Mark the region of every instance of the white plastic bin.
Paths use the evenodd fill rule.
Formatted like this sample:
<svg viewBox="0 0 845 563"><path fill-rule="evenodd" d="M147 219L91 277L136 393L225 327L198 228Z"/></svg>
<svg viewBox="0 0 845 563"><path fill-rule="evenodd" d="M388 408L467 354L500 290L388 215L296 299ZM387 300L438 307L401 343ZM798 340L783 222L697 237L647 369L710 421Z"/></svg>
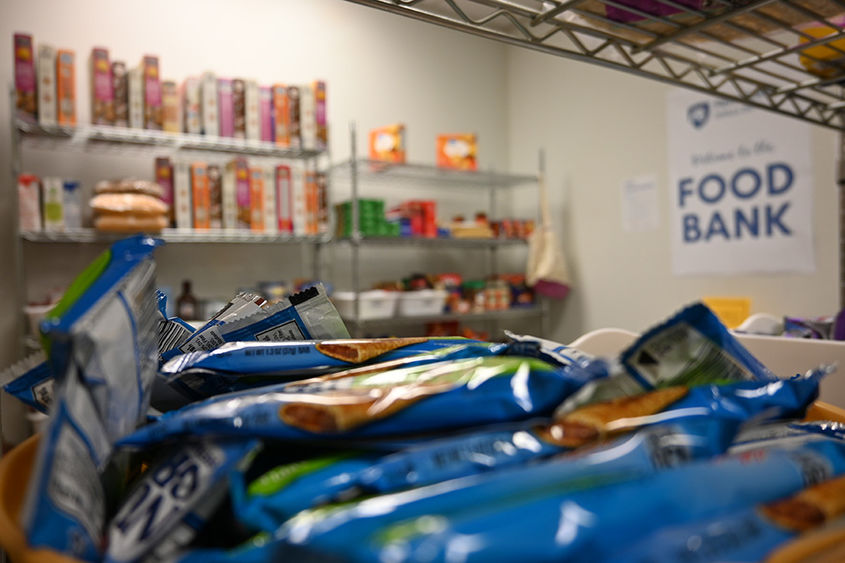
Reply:
<svg viewBox="0 0 845 563"><path fill-rule="evenodd" d="M379 290L371 290L360 293L360 315L359 320L365 320L389 318L395 316L399 292ZM336 291L331 298L340 315L347 319L355 319L355 293L350 291Z"/></svg>
<svg viewBox="0 0 845 563"><path fill-rule="evenodd" d="M400 294L398 307L400 316L418 316L437 315L443 312L448 295L447 291L443 290L423 289L425 290L408 291Z"/></svg>

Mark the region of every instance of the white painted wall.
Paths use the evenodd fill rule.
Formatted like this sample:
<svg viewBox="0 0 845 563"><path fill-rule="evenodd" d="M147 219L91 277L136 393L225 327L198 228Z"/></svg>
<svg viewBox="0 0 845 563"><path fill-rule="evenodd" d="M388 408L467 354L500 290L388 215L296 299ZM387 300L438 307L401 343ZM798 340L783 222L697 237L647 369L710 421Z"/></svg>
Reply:
<svg viewBox="0 0 845 563"><path fill-rule="evenodd" d="M813 126L811 148L814 170L815 274L674 277L671 272L665 105L668 85L521 49L508 50L509 138L511 165L519 170L535 163L534 146L546 146L553 215L572 269L574 288L560 312L553 336L564 343L593 328L614 327L640 331L689 302L703 296L749 296L754 312L807 316L835 314L838 309L838 199L835 178L835 132ZM652 232L632 233L622 231L620 185L625 179L654 173L659 181L660 227Z"/></svg>

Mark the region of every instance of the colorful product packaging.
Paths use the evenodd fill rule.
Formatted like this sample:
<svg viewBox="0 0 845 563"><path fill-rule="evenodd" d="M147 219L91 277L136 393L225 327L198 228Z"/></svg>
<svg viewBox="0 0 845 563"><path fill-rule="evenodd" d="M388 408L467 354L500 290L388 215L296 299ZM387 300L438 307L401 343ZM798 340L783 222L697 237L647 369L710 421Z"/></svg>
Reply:
<svg viewBox="0 0 845 563"><path fill-rule="evenodd" d="M19 229L24 232L38 232L42 230L42 217L40 197L40 182L37 176L30 174L21 174L18 178L18 203L19 207L18 214Z"/></svg>
<svg viewBox="0 0 845 563"><path fill-rule="evenodd" d="M274 116L274 121L275 143L280 146L286 148L290 147L290 134L288 126L289 118L289 105L287 91L287 87L282 84L274 84L272 87L272 97Z"/></svg>
<svg viewBox="0 0 845 563"><path fill-rule="evenodd" d="M215 74L211 72L203 72L201 79L201 103L202 125L203 133L208 136L220 136L220 131L218 95L218 82Z"/></svg>
<svg viewBox="0 0 845 563"><path fill-rule="evenodd" d="M219 165L208 165L207 170L209 189L210 221L210 228L215 229L223 229L223 177Z"/></svg>
<svg viewBox="0 0 845 563"><path fill-rule="evenodd" d="M295 86L288 86L286 90L287 108L287 112L285 116L285 125L289 139L289 149L302 149L301 106L300 108L301 98L301 91L299 87Z"/></svg>
<svg viewBox="0 0 845 563"><path fill-rule="evenodd" d="M194 230L205 230L210 228L210 204L209 181L207 171L207 166L205 163L198 162L191 164L191 183L192 189L191 194L192 198L193 226Z"/></svg>
<svg viewBox="0 0 845 563"><path fill-rule="evenodd" d="M245 82L245 123L246 139L256 141L261 140L261 123L259 107L260 105L260 95L258 83L252 79Z"/></svg>
<svg viewBox="0 0 845 563"><path fill-rule="evenodd" d="M128 75L128 95L129 127L137 129L144 129L144 87L143 70L140 66L129 70Z"/></svg>
<svg viewBox="0 0 845 563"><path fill-rule="evenodd" d="M249 189L250 193L249 197L250 205L250 230L257 232L264 232L264 170L259 167L253 167L249 169Z"/></svg>
<svg viewBox="0 0 845 563"><path fill-rule="evenodd" d="M75 126L77 122L76 112L75 79L75 54L72 50L59 49L57 53L57 92L58 114L57 116L58 124L62 126Z"/></svg>
<svg viewBox="0 0 845 563"><path fill-rule="evenodd" d="M55 126L57 122L56 51L54 47L46 44L40 44L38 48L37 73L38 115L39 124L46 126Z"/></svg>
<svg viewBox="0 0 845 563"><path fill-rule="evenodd" d="M233 162L235 173L235 190L237 214L237 228L242 229L249 230L251 226L251 213L249 168L247 160L243 158L235 158Z"/></svg>
<svg viewBox="0 0 845 563"><path fill-rule="evenodd" d="M316 183L318 204L317 219L318 233L323 234L327 233L329 228L329 213L328 190L328 180L326 174L322 172L317 172L315 178Z"/></svg>
<svg viewBox="0 0 845 563"><path fill-rule="evenodd" d="M173 166L171 160L167 157L159 157L155 159L155 180L162 190L161 200L169 206L168 217L168 225L173 227L175 220L175 212L176 207L174 195L174 189Z"/></svg>
<svg viewBox="0 0 845 563"><path fill-rule="evenodd" d="M219 135L222 137L233 137L235 124L234 115L233 81L230 79L221 79L217 79L218 96Z"/></svg>
<svg viewBox="0 0 845 563"><path fill-rule="evenodd" d="M28 34L16 33L13 38L15 75L15 82L17 117L35 121L37 114L37 81L34 46L32 36Z"/></svg>
<svg viewBox="0 0 845 563"><path fill-rule="evenodd" d="M246 102L245 81L241 79L235 79L231 81L231 90L233 113L232 111L233 131L233 138L246 139Z"/></svg>
<svg viewBox="0 0 845 563"><path fill-rule="evenodd" d="M284 165L276 165L275 172L276 206L278 222L278 231L282 233L293 234L293 218L292 214L293 202L291 171L290 166Z"/></svg>
<svg viewBox="0 0 845 563"><path fill-rule="evenodd" d="M314 235L318 233L318 209L319 201L318 190L316 180L316 171L307 169L305 177L305 205L306 227L306 234L310 235Z"/></svg>
<svg viewBox="0 0 845 563"><path fill-rule="evenodd" d="M181 94L184 114L183 125L185 133L194 134L202 134L201 93L200 80L195 77L189 77L183 83L181 87Z"/></svg>
<svg viewBox="0 0 845 563"><path fill-rule="evenodd" d="M82 229L82 198L80 182L72 180L65 180L62 182L63 194L63 219L65 229Z"/></svg>
<svg viewBox="0 0 845 563"><path fill-rule="evenodd" d="M115 118L115 126L125 127L129 126L129 89L127 69L125 62L119 61L113 61L111 67L114 98Z"/></svg>
<svg viewBox="0 0 845 563"><path fill-rule="evenodd" d="M316 104L314 89L309 85L301 86L300 95L301 132L302 144L302 148L306 150L315 150L317 146Z"/></svg>
<svg viewBox="0 0 845 563"><path fill-rule="evenodd" d="M260 140L266 142L275 142L274 132L273 96L271 87L260 86L259 91L259 110Z"/></svg>
<svg viewBox="0 0 845 563"><path fill-rule="evenodd" d="M192 199L192 190L190 165L186 162L177 160L174 164L174 173L173 177L174 189L175 225L177 229L182 229L189 230L193 228Z"/></svg>
<svg viewBox="0 0 845 563"><path fill-rule="evenodd" d="M394 124L369 131L369 158L373 160L397 163L404 163L406 159L405 128L404 124Z"/></svg>
<svg viewBox="0 0 845 563"><path fill-rule="evenodd" d="M436 162L438 167L461 170L477 170L477 138L475 134L467 133L460 133L458 134L443 134L437 136L436 147Z"/></svg>
<svg viewBox="0 0 845 563"><path fill-rule="evenodd" d="M327 111L326 106L327 102L326 89L326 81L314 81L313 88L315 100L316 143L316 149L323 150L328 148L328 140Z"/></svg>
<svg viewBox="0 0 845 563"><path fill-rule="evenodd" d="M302 162L295 162L291 164L291 184L292 200L293 204L292 209L292 221L293 233L297 236L303 236L308 235L306 195L307 170Z"/></svg>
<svg viewBox="0 0 845 563"><path fill-rule="evenodd" d="M270 233L274 234L278 232L278 220L276 212L275 169L269 168L264 171L263 196L264 194L263 211L264 215L263 220L263 229L265 233Z"/></svg>
<svg viewBox="0 0 845 563"><path fill-rule="evenodd" d="M164 81L161 83L162 103L162 129L167 132L178 133L182 132L181 103L181 99L177 85L175 81Z"/></svg>
<svg viewBox="0 0 845 563"><path fill-rule="evenodd" d="M144 55L142 63L144 82L144 129L161 130L163 125L162 93L160 80L159 61L157 56Z"/></svg>
<svg viewBox="0 0 845 563"><path fill-rule="evenodd" d="M108 50L100 47L92 48L90 63L92 108L91 113L91 122L95 125L112 125L114 121L114 99L113 84Z"/></svg>
<svg viewBox="0 0 845 563"><path fill-rule="evenodd" d="M65 231L64 218L64 211L63 207L64 199L63 183L61 178L53 177L45 177L42 181L43 223L43 227L45 231L50 232Z"/></svg>
<svg viewBox="0 0 845 563"><path fill-rule="evenodd" d="M224 229L238 229L238 215L237 196L236 192L237 188L237 165L234 159L226 164L223 172L221 200L222 202L222 225Z"/></svg>

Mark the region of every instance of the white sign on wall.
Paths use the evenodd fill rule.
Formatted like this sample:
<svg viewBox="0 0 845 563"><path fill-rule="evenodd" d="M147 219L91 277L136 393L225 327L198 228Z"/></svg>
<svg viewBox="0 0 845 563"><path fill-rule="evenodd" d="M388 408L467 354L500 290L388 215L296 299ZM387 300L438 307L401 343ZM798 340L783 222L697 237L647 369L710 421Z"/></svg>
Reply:
<svg viewBox="0 0 845 563"><path fill-rule="evenodd" d="M667 106L670 212L673 274L732 274L762 272L814 272L812 206L812 173L810 151L810 126L798 120L780 116L737 103L710 97L690 91L676 89L669 93Z"/></svg>

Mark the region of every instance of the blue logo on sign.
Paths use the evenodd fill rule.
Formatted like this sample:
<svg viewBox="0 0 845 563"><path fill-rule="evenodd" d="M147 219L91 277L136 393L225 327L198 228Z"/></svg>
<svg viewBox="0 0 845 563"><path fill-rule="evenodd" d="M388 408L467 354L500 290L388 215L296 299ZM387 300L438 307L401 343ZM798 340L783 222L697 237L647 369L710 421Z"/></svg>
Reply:
<svg viewBox="0 0 845 563"><path fill-rule="evenodd" d="M698 129L704 126L708 120L709 116L709 106L707 102L702 102L693 105L688 108L687 116L690 123L697 129Z"/></svg>

